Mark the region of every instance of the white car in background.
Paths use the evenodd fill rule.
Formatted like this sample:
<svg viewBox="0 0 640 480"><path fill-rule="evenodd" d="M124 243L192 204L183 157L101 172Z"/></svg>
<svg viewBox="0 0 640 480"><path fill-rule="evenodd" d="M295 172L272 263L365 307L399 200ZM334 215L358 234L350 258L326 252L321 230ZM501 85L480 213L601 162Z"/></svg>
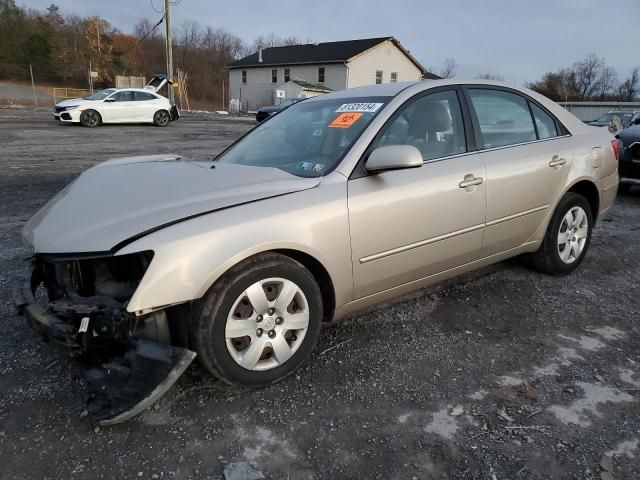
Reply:
<svg viewBox="0 0 640 480"><path fill-rule="evenodd" d="M111 88L100 91L84 98L69 99L56 103L54 111L54 118L62 123L78 123L87 127L94 127L104 123L151 123L157 126L167 126L171 120L175 120L180 117L177 108L171 105L170 101L157 93L168 80L163 76L156 76L143 88L129 88L121 89Z"/></svg>

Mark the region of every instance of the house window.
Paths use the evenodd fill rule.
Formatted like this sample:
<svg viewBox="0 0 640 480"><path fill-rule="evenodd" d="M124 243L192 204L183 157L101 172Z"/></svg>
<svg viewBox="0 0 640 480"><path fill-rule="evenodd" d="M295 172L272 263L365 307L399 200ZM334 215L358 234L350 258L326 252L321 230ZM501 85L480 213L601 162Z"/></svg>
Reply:
<svg viewBox="0 0 640 480"><path fill-rule="evenodd" d="M325 80L325 67L319 67L318 70L318 82L323 83Z"/></svg>
<svg viewBox="0 0 640 480"><path fill-rule="evenodd" d="M271 72L271 82L273 83L277 83L277 69L272 69Z"/></svg>
<svg viewBox="0 0 640 480"><path fill-rule="evenodd" d="M377 70L376 73L376 79L375 83L378 84L382 84L383 82L383 71L381 70Z"/></svg>
<svg viewBox="0 0 640 480"><path fill-rule="evenodd" d="M247 71L242 71L241 76L242 74L242 83L245 84L247 83Z"/></svg>
<svg viewBox="0 0 640 480"><path fill-rule="evenodd" d="M290 80L290 70L289 68L285 68L284 71L284 82L289 82Z"/></svg>
<svg viewBox="0 0 640 480"><path fill-rule="evenodd" d="M396 72L391 72L390 77L390 82L392 83L396 83L398 80L398 73Z"/></svg>

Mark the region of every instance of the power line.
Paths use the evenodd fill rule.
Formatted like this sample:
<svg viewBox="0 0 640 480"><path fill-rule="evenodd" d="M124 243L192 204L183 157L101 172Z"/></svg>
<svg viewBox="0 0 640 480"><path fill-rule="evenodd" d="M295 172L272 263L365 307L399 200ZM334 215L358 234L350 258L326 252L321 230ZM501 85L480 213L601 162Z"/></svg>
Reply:
<svg viewBox="0 0 640 480"><path fill-rule="evenodd" d="M160 19L142 38L138 39L134 45L129 49L121 54L125 55L136 49L139 45L141 43L150 36L156 28L160 26L163 22L165 18L164 14Z"/></svg>
<svg viewBox="0 0 640 480"><path fill-rule="evenodd" d="M165 18L164 14L157 23L140 39L139 39L134 47L136 46L147 38L157 27L161 25Z"/></svg>

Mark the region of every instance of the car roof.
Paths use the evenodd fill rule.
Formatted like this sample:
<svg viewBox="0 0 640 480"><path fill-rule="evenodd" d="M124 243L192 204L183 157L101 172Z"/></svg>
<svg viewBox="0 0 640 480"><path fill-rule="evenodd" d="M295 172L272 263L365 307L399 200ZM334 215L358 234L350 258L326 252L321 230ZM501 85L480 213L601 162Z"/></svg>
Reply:
<svg viewBox="0 0 640 480"><path fill-rule="evenodd" d="M482 85L504 87L520 91L529 94L530 90L518 85L500 81L477 79L440 79L438 80L420 80L403 82L389 83L350 88L350 89L333 92L308 99L306 101L317 101L329 98L339 98L387 96L392 97L411 87L418 85L424 85L425 88L433 88L443 86L468 85Z"/></svg>
<svg viewBox="0 0 640 480"><path fill-rule="evenodd" d="M155 92L148 89L142 88L118 88L112 87L114 88L108 88L104 90L124 91L132 91L149 93L154 94Z"/></svg>

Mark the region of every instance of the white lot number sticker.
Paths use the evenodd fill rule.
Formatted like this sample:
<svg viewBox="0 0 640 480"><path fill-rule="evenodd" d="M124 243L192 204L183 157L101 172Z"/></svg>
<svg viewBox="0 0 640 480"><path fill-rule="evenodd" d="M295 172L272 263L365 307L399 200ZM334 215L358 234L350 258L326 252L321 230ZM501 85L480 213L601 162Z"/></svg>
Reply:
<svg viewBox="0 0 640 480"><path fill-rule="evenodd" d="M348 104L344 104L339 107L335 112L376 112L384 103L350 103Z"/></svg>

